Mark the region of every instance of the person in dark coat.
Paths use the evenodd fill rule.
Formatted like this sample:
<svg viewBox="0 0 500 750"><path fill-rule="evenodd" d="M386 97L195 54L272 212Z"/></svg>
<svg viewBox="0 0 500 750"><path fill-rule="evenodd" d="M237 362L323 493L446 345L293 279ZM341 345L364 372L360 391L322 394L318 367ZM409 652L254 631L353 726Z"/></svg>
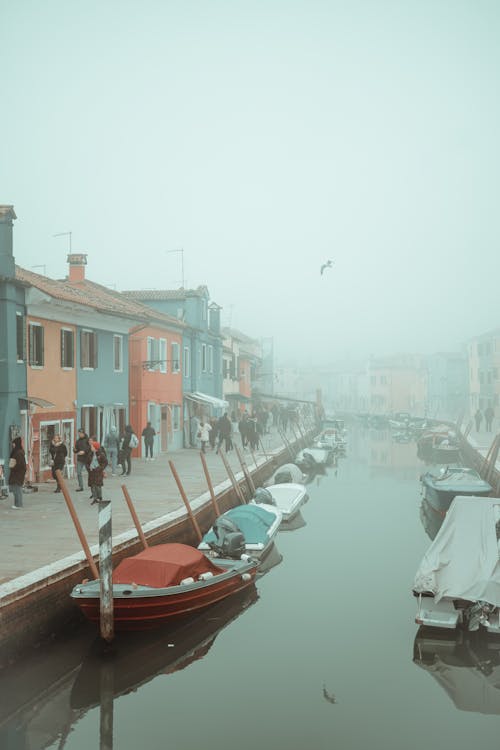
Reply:
<svg viewBox="0 0 500 750"><path fill-rule="evenodd" d="M484 414L485 420L486 431L491 433L492 429L492 424L494 416L494 410L490 404L485 410Z"/></svg>
<svg viewBox="0 0 500 750"><path fill-rule="evenodd" d="M95 436L89 440L90 450L87 459L88 482L92 495L92 504L99 503L102 499L102 491L104 476L104 470L108 463L105 452L101 447Z"/></svg>
<svg viewBox="0 0 500 750"><path fill-rule="evenodd" d="M9 461L9 488L14 496L14 502L13 509L19 509L23 507L23 495L22 490L24 483L26 472L26 462L24 449L22 447L22 441L21 437L15 437L12 443L12 448Z"/></svg>
<svg viewBox="0 0 500 750"><path fill-rule="evenodd" d="M133 430L131 425L127 425L121 436L120 447L120 462L122 466L122 475L130 475L131 471L131 453L132 449L131 442Z"/></svg>
<svg viewBox="0 0 500 750"><path fill-rule="evenodd" d="M156 432L154 428L152 427L151 422L147 422L146 426L142 432L142 436L144 440L145 448L145 456L146 460L153 460L153 451L154 439Z"/></svg>
<svg viewBox="0 0 500 750"><path fill-rule="evenodd" d="M483 416L481 410L478 408L474 416L476 427L476 431L479 432Z"/></svg>
<svg viewBox="0 0 500 750"><path fill-rule="evenodd" d="M61 492L61 488L55 472L58 470L63 471L66 462L67 452L66 444L65 446L60 435L55 435L51 443L49 450L51 457L51 465L52 477L57 481L56 493Z"/></svg>
<svg viewBox="0 0 500 750"><path fill-rule="evenodd" d="M232 431L232 424L226 412L217 422L218 442L216 452L217 454L224 440L225 442L225 451L227 452L232 449L233 446L231 437Z"/></svg>
<svg viewBox="0 0 500 750"><path fill-rule="evenodd" d="M77 492L84 491L83 472L86 468L88 454L90 450L89 439L83 428L78 429L78 436L73 450L76 460L76 464L78 484Z"/></svg>

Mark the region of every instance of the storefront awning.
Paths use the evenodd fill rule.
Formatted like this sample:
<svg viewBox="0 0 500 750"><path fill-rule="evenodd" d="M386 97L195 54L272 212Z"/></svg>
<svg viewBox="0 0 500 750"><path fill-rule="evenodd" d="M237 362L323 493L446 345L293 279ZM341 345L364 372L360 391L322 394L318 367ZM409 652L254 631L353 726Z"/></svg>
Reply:
<svg viewBox="0 0 500 750"><path fill-rule="evenodd" d="M216 408L227 409L228 407L228 402L225 400L199 392L195 392L193 393L185 393L184 396L188 399L197 403L204 403L212 406Z"/></svg>
<svg viewBox="0 0 500 750"><path fill-rule="evenodd" d="M236 393L229 393L231 394L226 394L226 398L230 400L234 400L242 402L250 402L251 400L252 399L247 396L242 394Z"/></svg>
<svg viewBox="0 0 500 750"><path fill-rule="evenodd" d="M19 398L20 409L26 409L30 406L34 405L43 408L54 408L55 404L51 402L39 397L30 396L26 398Z"/></svg>

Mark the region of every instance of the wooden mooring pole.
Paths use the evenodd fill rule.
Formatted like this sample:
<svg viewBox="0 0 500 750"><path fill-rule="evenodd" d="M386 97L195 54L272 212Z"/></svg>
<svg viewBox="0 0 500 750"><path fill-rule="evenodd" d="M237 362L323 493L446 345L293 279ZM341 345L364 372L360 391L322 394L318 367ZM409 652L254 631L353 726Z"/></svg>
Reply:
<svg viewBox="0 0 500 750"><path fill-rule="evenodd" d="M236 494L239 499L241 504L246 504L246 500L240 487L230 466L225 453L221 447L219 453L226 469L226 471Z"/></svg>
<svg viewBox="0 0 500 750"><path fill-rule="evenodd" d="M56 476L71 517L81 544L90 569L95 580L99 579L99 572L92 556L88 543L78 518L71 498L66 484L61 472L58 468L55 472Z"/></svg>
<svg viewBox="0 0 500 750"><path fill-rule="evenodd" d="M98 505L99 541L100 592L100 635L105 641L111 642L114 637L113 598L113 590L112 573L113 569L112 554L112 510L110 501L100 501Z"/></svg>
<svg viewBox="0 0 500 750"><path fill-rule="evenodd" d="M216 517L220 516L220 512L216 498L212 482L206 461L205 454L200 450L200 456L204 472L207 482L209 489L211 500L216 516Z"/></svg>
<svg viewBox="0 0 500 750"><path fill-rule="evenodd" d="M235 445L234 447L240 463L243 472L250 492L252 497L255 495L255 486L247 465L238 447Z"/></svg>
<svg viewBox="0 0 500 750"><path fill-rule="evenodd" d="M187 496L185 492L178 474L172 461L169 459L169 465L177 485L188 514L199 542L202 540L202 535L198 524L190 506Z"/></svg>
<svg viewBox="0 0 500 750"><path fill-rule="evenodd" d="M146 539L138 518L136 511L129 493L125 485L120 485L123 493L129 510L140 539L144 549L148 548L148 543Z"/></svg>

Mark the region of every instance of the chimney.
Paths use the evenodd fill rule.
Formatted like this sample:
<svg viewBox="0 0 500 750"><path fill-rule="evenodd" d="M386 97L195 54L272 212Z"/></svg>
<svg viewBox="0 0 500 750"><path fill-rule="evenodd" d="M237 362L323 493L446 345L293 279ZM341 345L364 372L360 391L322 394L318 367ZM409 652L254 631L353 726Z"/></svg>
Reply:
<svg viewBox="0 0 500 750"><path fill-rule="evenodd" d="M87 254L81 253L73 253L67 255L67 261L69 264L69 282L80 282L85 280L85 267L87 263Z"/></svg>
<svg viewBox="0 0 500 750"><path fill-rule="evenodd" d="M13 254L13 221L17 218L12 205L0 205L0 276L14 278L15 276L15 260Z"/></svg>

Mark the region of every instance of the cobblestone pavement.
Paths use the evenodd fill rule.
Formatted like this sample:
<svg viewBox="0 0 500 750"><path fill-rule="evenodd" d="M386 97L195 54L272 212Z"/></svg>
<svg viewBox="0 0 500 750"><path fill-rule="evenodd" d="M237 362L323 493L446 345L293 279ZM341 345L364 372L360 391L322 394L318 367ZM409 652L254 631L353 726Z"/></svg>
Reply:
<svg viewBox="0 0 500 750"><path fill-rule="evenodd" d="M52 481L38 485L38 492L23 494L24 509L12 510L13 496L0 500L0 519L2 530L2 539L0 563L0 584L82 550L62 493L54 493L56 484ZM113 535L117 535L134 527L120 487L125 484L131 496L141 523L151 521L179 508L183 503L168 463L173 461L190 502L208 490L198 449L183 449L164 454L152 461L133 458L131 476L112 476L108 468L103 490L103 498L113 501ZM77 482L75 478L66 481L81 524L90 545L98 543L97 506L90 504L90 491L76 492ZM265 461L264 451L268 456L284 447L281 437L274 431L263 438L262 448L254 454L258 464ZM207 451L206 458L213 484L217 485L228 478L220 455ZM242 471L234 450L227 455L233 471ZM243 454L250 469L253 464L252 454L247 450ZM237 435L236 442L241 450L241 443ZM288 439L293 439L290 433Z"/></svg>

